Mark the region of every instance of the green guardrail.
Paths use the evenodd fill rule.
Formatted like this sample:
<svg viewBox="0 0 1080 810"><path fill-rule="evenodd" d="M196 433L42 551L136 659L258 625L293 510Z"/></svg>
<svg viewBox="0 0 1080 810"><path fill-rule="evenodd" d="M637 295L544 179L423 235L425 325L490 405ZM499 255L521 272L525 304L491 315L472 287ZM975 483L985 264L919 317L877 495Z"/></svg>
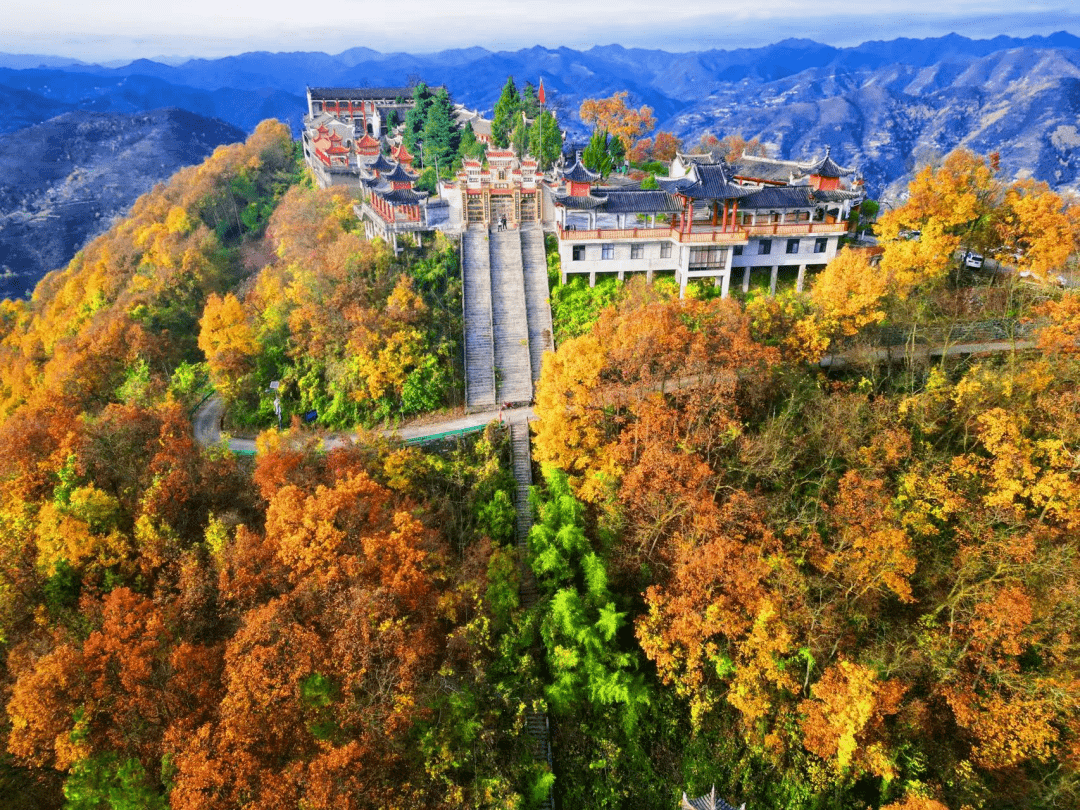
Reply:
<svg viewBox="0 0 1080 810"><path fill-rule="evenodd" d="M404 440L403 444L410 445L421 444L447 438L458 437L481 431L485 429L488 424L484 424L413 438Z"/></svg>

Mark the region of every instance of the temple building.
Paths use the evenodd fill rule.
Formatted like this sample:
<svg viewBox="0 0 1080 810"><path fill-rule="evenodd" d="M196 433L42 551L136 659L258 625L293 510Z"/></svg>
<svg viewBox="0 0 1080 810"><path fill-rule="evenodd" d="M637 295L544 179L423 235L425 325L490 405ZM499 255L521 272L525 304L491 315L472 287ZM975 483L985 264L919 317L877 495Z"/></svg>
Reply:
<svg viewBox="0 0 1080 810"><path fill-rule="evenodd" d="M598 274L615 273L622 280L627 273L644 272L650 280L657 273L673 273L683 294L691 280L712 279L726 297L733 282L746 292L753 282L774 294L780 282L803 289L806 273L821 270L836 254L840 238L847 233L851 212L864 197L861 187L844 183L855 171L836 165L827 152L824 157L808 164L744 156L729 163L704 155L677 155L672 164L672 177L658 178L659 190L599 186L597 176L578 163L560 172L560 184L551 191L564 283L569 275L587 273L593 285Z"/></svg>
<svg viewBox="0 0 1080 810"><path fill-rule="evenodd" d="M457 184L460 191L461 223L463 229L475 224L516 226L529 222L540 222L542 218L541 177L536 159L527 155L519 159L513 151L487 148L486 163L473 159L463 160L463 166L457 177Z"/></svg>
<svg viewBox="0 0 1080 810"><path fill-rule="evenodd" d="M312 171L319 186L343 185L356 188L362 186L367 167L387 148L391 149L393 159L411 169L413 158L401 144L391 142L389 122L402 123L407 113L414 105L411 87L371 88L308 88L307 90L308 113L303 120L304 128L301 139L305 161Z"/></svg>

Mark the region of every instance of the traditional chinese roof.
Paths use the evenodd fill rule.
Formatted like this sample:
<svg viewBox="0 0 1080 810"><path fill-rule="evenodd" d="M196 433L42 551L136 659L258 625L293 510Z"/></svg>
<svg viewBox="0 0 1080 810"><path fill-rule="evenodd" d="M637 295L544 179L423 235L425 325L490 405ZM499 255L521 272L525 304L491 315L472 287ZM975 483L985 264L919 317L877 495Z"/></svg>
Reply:
<svg viewBox="0 0 1080 810"><path fill-rule="evenodd" d="M573 166L568 170L565 169L560 171L562 178L567 181L579 183L588 183L595 182L601 175L588 169L577 159Z"/></svg>
<svg viewBox="0 0 1080 810"><path fill-rule="evenodd" d="M384 179L390 182L414 182L419 176L408 172L399 164L395 164L393 169L383 175Z"/></svg>
<svg viewBox="0 0 1080 810"><path fill-rule="evenodd" d="M370 134L366 132L356 142L357 149L368 148L377 148L380 146L379 141Z"/></svg>
<svg viewBox="0 0 1080 810"><path fill-rule="evenodd" d="M311 99L323 101L330 100L374 100L402 98L411 99L413 94L412 88L408 87L308 87L307 91Z"/></svg>
<svg viewBox="0 0 1080 810"><path fill-rule="evenodd" d="M794 208L811 208L820 203L839 202L858 199L863 196L861 192L837 190L826 191L814 189L810 186L789 186L785 187L765 187L758 189L748 189L749 193L739 201L739 208L744 209L754 209L773 208L777 209Z"/></svg>
<svg viewBox="0 0 1080 810"><path fill-rule="evenodd" d="M554 194L553 199L554 203L569 210L589 210L598 209L605 204L606 198L590 196L573 196L566 194Z"/></svg>
<svg viewBox="0 0 1080 810"><path fill-rule="evenodd" d="M365 164L367 168L384 174L390 172L396 168L398 164L393 163L384 155L380 152L374 161L369 162Z"/></svg>
<svg viewBox="0 0 1080 810"><path fill-rule="evenodd" d="M389 189L384 190L380 188L377 188L372 190L387 202L396 205L416 205L427 199L429 193L425 192L418 192L412 188Z"/></svg>
<svg viewBox="0 0 1080 810"><path fill-rule="evenodd" d="M796 173L796 177L807 176L817 176L825 178L836 178L848 176L854 173L856 169L840 167L831 157L830 154L831 148L827 146L824 157L821 160L802 166L801 171Z"/></svg>
<svg viewBox="0 0 1080 810"><path fill-rule="evenodd" d="M392 155L399 163L410 163L416 158L411 154L409 153L403 141L398 146L391 150Z"/></svg>
<svg viewBox="0 0 1080 810"><path fill-rule="evenodd" d="M554 194L554 203L570 210L596 210L611 214L630 213L652 214L663 213L678 213L683 209L677 199L669 193L659 190L594 188L589 196L573 196L565 194Z"/></svg>
<svg viewBox="0 0 1080 810"><path fill-rule="evenodd" d="M845 190L837 189L835 190L818 190L814 191L814 199L823 202L840 202L850 200L862 199L865 196L862 190Z"/></svg>
<svg viewBox="0 0 1080 810"><path fill-rule="evenodd" d="M736 810L721 798L717 797L714 785L710 793L696 799L688 799L684 791L681 805L681 810ZM745 803L738 809L745 810Z"/></svg>
<svg viewBox="0 0 1080 810"><path fill-rule="evenodd" d="M691 165L689 173L685 176L671 180L663 178L657 178L658 183L665 192L676 193L693 200L712 199L736 199L744 197L756 190L733 183L724 164L696 164Z"/></svg>
<svg viewBox="0 0 1080 810"><path fill-rule="evenodd" d="M787 161L758 156L753 156L744 154L730 161L729 168L732 176L774 183L789 183L793 175L802 170L803 166L793 161Z"/></svg>
<svg viewBox="0 0 1080 810"><path fill-rule="evenodd" d="M752 209L773 208L777 209L800 208L810 208L815 205L814 190L809 186L789 186L785 187L766 187L758 189L752 188L747 189L750 193L739 200L739 209Z"/></svg>

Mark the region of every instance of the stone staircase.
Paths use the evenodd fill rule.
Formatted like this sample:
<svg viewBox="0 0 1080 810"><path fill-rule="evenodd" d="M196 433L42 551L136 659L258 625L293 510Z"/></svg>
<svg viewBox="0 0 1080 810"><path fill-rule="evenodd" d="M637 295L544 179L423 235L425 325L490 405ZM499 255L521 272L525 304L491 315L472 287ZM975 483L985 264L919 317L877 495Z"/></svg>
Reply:
<svg viewBox="0 0 1080 810"><path fill-rule="evenodd" d="M531 468L531 455L528 422L522 421L510 424L512 465L516 483L515 501L516 509L516 536L517 544L522 553L522 560L527 559L527 541L529 532L533 524L532 510L528 500L529 489L532 483ZM525 715L526 729L534 756L552 766L549 721L546 712L530 710ZM520 593L523 606L529 608L536 604L539 596L535 576L531 568L525 563L522 572ZM544 810L554 810L553 794L549 791L548 797L538 806Z"/></svg>
<svg viewBox="0 0 1080 810"><path fill-rule="evenodd" d="M462 239L463 303L465 328L466 411L493 410L496 404L494 345L489 237L487 229L470 229L464 233Z"/></svg>
<svg viewBox="0 0 1080 810"><path fill-rule="evenodd" d="M533 396L532 375L529 347L529 328L525 292L520 235L516 230L490 232L491 304L494 334L494 363L496 370L496 393L498 402L530 402Z"/></svg>
<svg viewBox="0 0 1080 810"><path fill-rule="evenodd" d="M543 231L537 226L524 226L520 232L528 322L530 359L533 381L539 381L544 351L554 351L553 332L546 258Z"/></svg>

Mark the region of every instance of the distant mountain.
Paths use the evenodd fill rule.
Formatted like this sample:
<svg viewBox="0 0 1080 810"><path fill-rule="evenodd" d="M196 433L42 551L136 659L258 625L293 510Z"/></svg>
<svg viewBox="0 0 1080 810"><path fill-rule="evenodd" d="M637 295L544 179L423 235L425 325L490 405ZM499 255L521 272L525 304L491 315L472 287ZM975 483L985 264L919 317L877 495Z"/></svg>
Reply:
<svg viewBox="0 0 1080 810"><path fill-rule="evenodd" d="M981 151L998 150L1007 174L1030 174L1062 188L1078 188L1075 146L1077 135L1076 81L1080 38L1065 31L1047 36L975 40L955 34L937 38L872 41L841 49L804 39L788 39L765 47L680 53L608 45L584 50L538 47L496 52L477 47L428 54L382 53L358 46L338 54L253 52L220 59L192 59L176 65L142 59L120 67L76 64L60 68L0 69L0 100L10 112L0 123L0 131L10 131L70 109L134 112L165 104L220 118L249 132L264 117L286 120L298 134L306 86L400 86L415 78L448 86L457 101L490 112L508 75L519 83L544 81L550 102L574 137L585 133L575 114L583 98L628 90L634 103L653 106L661 128L671 129L692 144L706 131L756 136L773 146L777 157L802 159L821 154L827 144L840 161L861 166L874 193L896 193L919 159L964 144Z"/></svg>
<svg viewBox="0 0 1080 810"><path fill-rule="evenodd" d="M0 135L0 298L25 296L48 271L63 267L88 240L107 229L116 217L125 215L137 197L173 175L181 167L200 162L219 145L243 140L245 132L228 124L180 109L162 109L140 114L111 114L82 111L69 112L15 133Z"/></svg>

